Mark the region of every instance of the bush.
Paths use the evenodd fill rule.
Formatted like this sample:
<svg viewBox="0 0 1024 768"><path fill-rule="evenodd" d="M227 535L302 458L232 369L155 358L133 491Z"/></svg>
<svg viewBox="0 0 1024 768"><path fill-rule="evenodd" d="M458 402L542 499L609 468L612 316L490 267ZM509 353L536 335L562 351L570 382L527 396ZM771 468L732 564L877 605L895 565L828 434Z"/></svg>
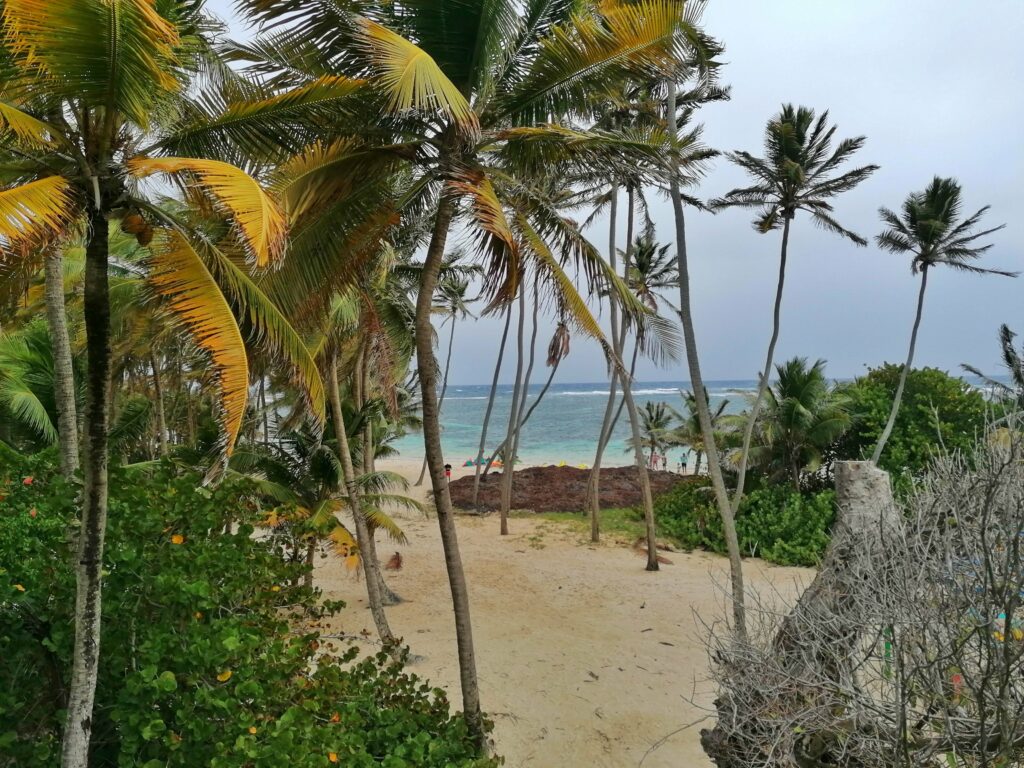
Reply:
<svg viewBox="0 0 1024 768"><path fill-rule="evenodd" d="M745 554L783 565L814 566L818 564L830 540L829 532L835 516L835 494L831 489L814 493L798 493L786 486L774 486L755 490L743 498L737 518L737 533L741 550ZM727 552L720 516L711 493L710 481L705 478L697 478L680 484L656 500L655 513L659 532L687 549L701 548L722 554Z"/></svg>
<svg viewBox="0 0 1024 768"><path fill-rule="evenodd" d="M303 566L283 561L271 543L251 536L260 512L250 488L233 481L213 489L202 488L197 475L179 476L165 466L149 477L112 471L108 543L104 558L105 580L100 675L94 719L92 766L310 767L315 766L481 766L493 763L476 758L462 720L452 716L444 693L407 674L384 654L358 660L356 650L338 647L315 629L340 603L319 605L316 593L302 585ZM67 532L74 520L75 489L40 466L0 470L0 766L49 766L59 763L60 728L69 677L73 632L74 585Z"/></svg>
<svg viewBox="0 0 1024 768"><path fill-rule="evenodd" d="M907 472L916 476L923 472L939 452L973 451L979 436L984 432L989 406L982 393L960 379L934 368L911 369L908 375L902 403L890 438L881 457L880 466L890 472L898 487L900 476ZM850 408L854 418L854 425L833 447L834 458L859 460L869 457L888 419L902 366L887 364L841 388L850 399Z"/></svg>

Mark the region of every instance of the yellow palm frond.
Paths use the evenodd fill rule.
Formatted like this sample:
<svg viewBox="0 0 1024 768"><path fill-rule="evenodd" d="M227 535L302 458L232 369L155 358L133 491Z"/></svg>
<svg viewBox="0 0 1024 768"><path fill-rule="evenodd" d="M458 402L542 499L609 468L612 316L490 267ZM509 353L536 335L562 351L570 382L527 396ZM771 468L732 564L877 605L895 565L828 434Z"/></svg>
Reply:
<svg viewBox="0 0 1024 768"><path fill-rule="evenodd" d="M219 394L219 409L227 455L231 454L241 426L246 407L248 387L248 362L244 341L233 313L213 276L198 253L182 235L176 231L164 230L153 244L149 280L154 292L165 301L168 308L190 334L197 346L208 354L215 370Z"/></svg>
<svg viewBox="0 0 1024 768"><path fill-rule="evenodd" d="M6 102L0 101L0 137L10 132L20 143L33 148L47 148L53 144L58 135L48 124L32 116L13 105Z"/></svg>
<svg viewBox="0 0 1024 768"><path fill-rule="evenodd" d="M451 182L450 187L454 190L471 198L473 218L483 234L482 239L485 249L495 255L499 255L504 252L513 257L517 250L517 243L510 227L502 204L491 182L487 177L477 180Z"/></svg>
<svg viewBox="0 0 1024 768"><path fill-rule="evenodd" d="M256 180L244 171L231 164L219 161L185 158L139 158L129 160L128 166L131 172L141 178L156 173L185 174L193 180L193 185L209 193L219 207L234 223L246 252L259 268L277 261L283 254L287 236L285 216L281 209Z"/></svg>
<svg viewBox="0 0 1024 768"><path fill-rule="evenodd" d="M517 226L522 233L526 244L536 257L538 272L553 284L558 296L559 303L565 310L574 323L582 332L598 341L607 349L607 344L600 326L590 311L585 300L581 297L575 286L545 242L530 224L526 217L517 213L516 220Z"/></svg>
<svg viewBox="0 0 1024 768"><path fill-rule="evenodd" d="M160 14L153 0L6 0L2 5L3 37L16 62L28 71L36 71L45 75L49 89L69 98L80 99L89 105L102 106L118 111L143 127L149 124L153 105L162 93L178 91L179 83L173 72L176 64L175 49L181 44L175 25Z"/></svg>
<svg viewBox="0 0 1024 768"><path fill-rule="evenodd" d="M329 524L338 525L334 515L343 508L341 501L337 499L325 499L320 502L312 511L307 522L310 527L314 529L323 529Z"/></svg>
<svg viewBox="0 0 1024 768"><path fill-rule="evenodd" d="M61 176L50 176L9 189L0 190L0 244L23 241L42 236L54 236L63 231L74 217L76 207L71 185Z"/></svg>
<svg viewBox="0 0 1024 768"><path fill-rule="evenodd" d="M476 129L477 119L466 98L428 53L397 33L373 21L364 18L359 20L360 40L369 53L377 73L376 83L389 95L390 108L397 112L415 110L427 113L442 112L464 129Z"/></svg>
<svg viewBox="0 0 1024 768"><path fill-rule="evenodd" d="M355 571L358 567L360 563L359 554L359 547L354 537L345 526L338 524L331 532L328 536L334 552L342 558L346 568L351 571Z"/></svg>
<svg viewBox="0 0 1024 768"><path fill-rule="evenodd" d="M378 508L364 505L363 513L371 532L380 529L384 530L392 540L398 543L403 544L407 543L407 538L404 532L394 519Z"/></svg>

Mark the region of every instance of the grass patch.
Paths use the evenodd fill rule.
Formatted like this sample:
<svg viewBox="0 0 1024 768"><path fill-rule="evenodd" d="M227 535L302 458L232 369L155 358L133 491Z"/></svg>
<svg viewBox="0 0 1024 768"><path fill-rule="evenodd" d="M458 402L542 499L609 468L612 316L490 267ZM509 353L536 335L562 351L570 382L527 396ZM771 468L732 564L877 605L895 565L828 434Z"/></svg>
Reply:
<svg viewBox="0 0 1024 768"><path fill-rule="evenodd" d="M645 535L643 519L638 519L636 511L630 508L615 508L601 511L599 516L601 534L623 542L631 544L639 537ZM533 515L533 517L560 523L583 536L589 540L590 528L590 516L572 512L551 512Z"/></svg>

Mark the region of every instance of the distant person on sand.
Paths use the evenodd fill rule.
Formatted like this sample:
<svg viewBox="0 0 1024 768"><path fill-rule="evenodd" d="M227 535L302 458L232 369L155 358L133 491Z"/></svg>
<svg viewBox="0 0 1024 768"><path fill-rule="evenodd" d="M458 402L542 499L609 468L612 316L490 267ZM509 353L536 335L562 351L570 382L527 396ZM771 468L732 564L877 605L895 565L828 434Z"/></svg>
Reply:
<svg viewBox="0 0 1024 768"><path fill-rule="evenodd" d="M680 463L682 474L686 475L687 471L688 456L684 454L681 458Z"/></svg>

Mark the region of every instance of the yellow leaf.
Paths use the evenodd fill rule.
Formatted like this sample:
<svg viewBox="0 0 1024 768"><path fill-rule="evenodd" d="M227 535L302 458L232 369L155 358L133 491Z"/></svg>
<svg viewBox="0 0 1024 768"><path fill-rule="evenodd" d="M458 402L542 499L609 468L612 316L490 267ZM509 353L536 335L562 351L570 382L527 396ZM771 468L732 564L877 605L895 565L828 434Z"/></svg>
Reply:
<svg viewBox="0 0 1024 768"><path fill-rule="evenodd" d="M463 128L477 128L477 119L466 98L444 73L431 56L416 45L395 32L373 21L364 18L359 20L361 42L370 54L378 73L377 83L390 95L390 108L397 112L413 109L427 113L442 111Z"/></svg>
<svg viewBox="0 0 1024 768"><path fill-rule="evenodd" d="M2 6L4 43L8 52L23 69L38 69L57 90L82 99L85 104L109 105L143 126L147 125L155 102L162 93L180 90L180 84L174 73L175 49L181 42L175 25L161 14L154 0L5 0Z"/></svg>
<svg viewBox="0 0 1024 768"><path fill-rule="evenodd" d="M15 584L13 585L15 589L21 592L25 592L26 591L22 584Z"/></svg>
<svg viewBox="0 0 1024 768"><path fill-rule="evenodd" d="M331 752L328 754L328 758L329 762L333 763L337 763L338 761L338 756L335 752Z"/></svg>
<svg viewBox="0 0 1024 768"><path fill-rule="evenodd" d="M257 728L253 726L252 726L248 728L249 735L250 734L255 735L257 732Z"/></svg>
<svg viewBox="0 0 1024 768"><path fill-rule="evenodd" d="M67 180L59 176L50 176L12 188L0 190L0 242L16 242L43 235L54 235L62 231L75 215L75 205L71 187Z"/></svg>
<svg viewBox="0 0 1024 768"><path fill-rule="evenodd" d="M231 670L226 670L217 675L217 680L220 682L226 682L232 677L233 673Z"/></svg>
<svg viewBox="0 0 1024 768"><path fill-rule="evenodd" d="M10 132L24 145L35 148L46 148L51 146L58 134L47 124L30 115L13 105L0 101L0 127L3 133Z"/></svg>
<svg viewBox="0 0 1024 768"><path fill-rule="evenodd" d="M163 231L153 245L150 266L149 282L157 294L166 301L169 309L191 335L196 345L209 355L215 371L219 392L219 408L225 436L226 453L232 452L245 412L248 390L248 364L244 341L231 309L210 272L196 251L179 232Z"/></svg>
<svg viewBox="0 0 1024 768"><path fill-rule="evenodd" d="M185 174L192 179L192 186L208 192L223 213L231 219L239 234L243 247L258 267L263 267L275 262L283 255L287 236L285 215L279 206L266 192L258 182L242 170L231 164L219 161L185 158L147 158L137 157L128 162L129 171L141 178L157 173Z"/></svg>
<svg viewBox="0 0 1024 768"><path fill-rule="evenodd" d="M275 585L271 587L271 591L276 593L280 591L281 587L277 585Z"/></svg>
<svg viewBox="0 0 1024 768"><path fill-rule="evenodd" d="M180 545L184 543L185 539L183 535L179 534L175 534L171 536L171 543L175 545Z"/></svg>

